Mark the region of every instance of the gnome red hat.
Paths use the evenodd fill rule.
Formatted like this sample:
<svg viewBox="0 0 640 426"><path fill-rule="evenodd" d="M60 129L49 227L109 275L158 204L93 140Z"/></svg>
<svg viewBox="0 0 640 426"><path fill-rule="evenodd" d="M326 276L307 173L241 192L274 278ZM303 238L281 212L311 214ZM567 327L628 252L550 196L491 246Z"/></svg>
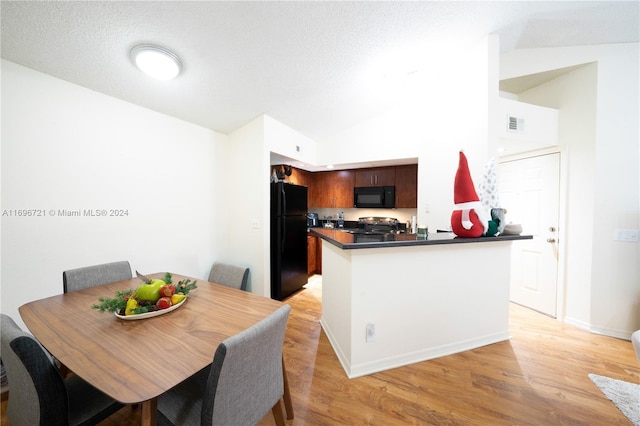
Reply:
<svg viewBox="0 0 640 426"><path fill-rule="evenodd" d="M466 157L462 151L459 152L459 165L455 176L454 187L454 201L455 205L451 217L451 226L452 230L457 236L474 238L482 236L488 230L488 216L481 203L474 186L469 170L468 163Z"/></svg>
<svg viewBox="0 0 640 426"><path fill-rule="evenodd" d="M459 165L455 176L454 187L454 203L457 205L472 202L479 202L480 200L471 177L466 156L460 150L459 157Z"/></svg>

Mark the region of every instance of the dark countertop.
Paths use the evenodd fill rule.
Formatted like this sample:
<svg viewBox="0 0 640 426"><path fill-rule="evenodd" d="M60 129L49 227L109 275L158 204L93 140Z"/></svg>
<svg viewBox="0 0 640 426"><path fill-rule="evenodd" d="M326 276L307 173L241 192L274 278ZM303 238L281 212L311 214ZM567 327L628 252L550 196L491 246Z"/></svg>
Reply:
<svg viewBox="0 0 640 426"><path fill-rule="evenodd" d="M429 233L426 239L415 234L356 234L345 232L349 229L342 230L334 228L318 228L310 228L309 232L342 249L377 248L385 248L403 246L417 246L447 244L474 243L484 243L519 240L532 239L532 235L502 235L495 237L465 238L455 236L453 233L445 232Z"/></svg>

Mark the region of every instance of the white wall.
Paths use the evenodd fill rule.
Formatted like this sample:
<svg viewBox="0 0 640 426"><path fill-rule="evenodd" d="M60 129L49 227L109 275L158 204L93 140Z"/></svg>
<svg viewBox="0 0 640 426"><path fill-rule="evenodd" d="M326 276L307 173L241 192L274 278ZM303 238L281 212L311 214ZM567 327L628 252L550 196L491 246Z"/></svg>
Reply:
<svg viewBox="0 0 640 426"><path fill-rule="evenodd" d="M640 200L637 196L640 186L638 178L640 142L640 129L637 121L640 116L640 71L639 60L640 44L633 45L613 47L611 51L601 57L598 63L598 97L596 133L595 193L594 218L594 256L592 293L594 302L591 308L591 322L593 330L607 334L626 337L633 331L640 328L640 246L637 242L633 243L614 241L615 228L640 229Z"/></svg>
<svg viewBox="0 0 640 426"><path fill-rule="evenodd" d="M472 51L451 55L448 62L433 63L433 68L418 81L414 81L408 95L401 104L393 110L326 138L318 141L318 161L322 164L330 163L334 164L418 157L418 223L432 228L448 228L453 204L453 182L458 164L458 151L464 149L468 159L474 183L478 184L485 164L489 157L490 139L498 138L489 127L490 106L498 102L498 39L492 35L481 42Z"/></svg>
<svg viewBox="0 0 640 426"><path fill-rule="evenodd" d="M229 146L228 165L231 171L225 179L225 189L230 192L224 198L230 201L223 206L224 219L221 224L223 230L223 239L218 242L222 247L221 260L248 267L250 268L249 289L254 293L270 297L269 260L269 154L264 147L265 132L264 127L265 116L261 116L229 135Z"/></svg>
<svg viewBox="0 0 640 426"><path fill-rule="evenodd" d="M535 150L558 145L558 110L522 102L511 99L499 98L498 119L494 126L498 129L499 145L502 150L501 155ZM516 117L523 120L523 125L516 130L509 130L509 117Z"/></svg>
<svg viewBox="0 0 640 426"><path fill-rule="evenodd" d="M206 279L212 261L225 249L219 237L220 200L216 196L225 182L217 177L224 166L226 136L86 89L2 60L2 230L1 311L20 321L18 307L28 301L62 293L62 270L117 260L129 260L133 269L145 273L169 271ZM81 214L90 209L125 209L127 217L88 217ZM35 209L42 213L42 217L15 217L11 212L19 209ZM61 216L60 210L81 210L80 217Z"/></svg>
<svg viewBox="0 0 640 426"><path fill-rule="evenodd" d="M546 97L548 102L558 106L562 117L558 131L559 143L568 148L567 174L569 177L566 190L567 204L566 240L564 245L566 254L565 301L564 309L566 318L576 323L578 319L582 327L588 328L592 296L590 291L592 273L590 268L583 266L591 264L593 245L592 231L594 224L594 189L595 141L597 82L597 64L592 64L554 80L547 84L522 95L522 99L539 104ZM573 175L580 177L572 179Z"/></svg>
<svg viewBox="0 0 640 426"><path fill-rule="evenodd" d="M268 116L263 116L264 125L265 147L271 152L275 153L309 164L317 164L317 147L315 141L290 128Z"/></svg>
<svg viewBox="0 0 640 426"><path fill-rule="evenodd" d="M220 243L224 245L224 249L221 253L221 259L249 267L250 271L249 287L252 292L270 298L270 171L270 153L275 152L301 161L314 162L316 146L314 141L268 116L262 115L229 135L228 159L225 166L231 171L225 179L226 194L224 198L230 201L224 207L223 237Z"/></svg>
<svg viewBox="0 0 640 426"><path fill-rule="evenodd" d="M566 321L594 331L627 339L633 330L640 328L640 248L638 243L614 241L615 228L640 229L640 179L638 175L640 164L638 119L640 115L639 82L639 44L633 43L556 49L536 49L516 52L503 58L503 78L577 64L590 64L582 68L520 95L518 100L560 109L559 143L568 147L567 230L565 276Z"/></svg>

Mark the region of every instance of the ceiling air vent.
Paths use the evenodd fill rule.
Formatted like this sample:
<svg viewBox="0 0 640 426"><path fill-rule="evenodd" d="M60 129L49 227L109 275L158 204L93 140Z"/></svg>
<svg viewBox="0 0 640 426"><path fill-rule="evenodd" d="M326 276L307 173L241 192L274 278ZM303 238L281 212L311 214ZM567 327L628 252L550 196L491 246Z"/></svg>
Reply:
<svg viewBox="0 0 640 426"><path fill-rule="evenodd" d="M524 130L524 119L509 115L508 117L507 124L507 130L513 132L523 132Z"/></svg>

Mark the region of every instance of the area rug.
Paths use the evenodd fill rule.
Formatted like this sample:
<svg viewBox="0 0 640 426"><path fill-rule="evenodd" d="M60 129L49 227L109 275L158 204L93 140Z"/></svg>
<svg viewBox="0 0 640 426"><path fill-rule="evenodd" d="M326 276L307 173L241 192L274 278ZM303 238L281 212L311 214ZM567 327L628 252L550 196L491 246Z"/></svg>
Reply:
<svg viewBox="0 0 640 426"><path fill-rule="evenodd" d="M640 426L640 385L593 374L588 374L589 377L598 387L617 407L632 423L635 426Z"/></svg>

